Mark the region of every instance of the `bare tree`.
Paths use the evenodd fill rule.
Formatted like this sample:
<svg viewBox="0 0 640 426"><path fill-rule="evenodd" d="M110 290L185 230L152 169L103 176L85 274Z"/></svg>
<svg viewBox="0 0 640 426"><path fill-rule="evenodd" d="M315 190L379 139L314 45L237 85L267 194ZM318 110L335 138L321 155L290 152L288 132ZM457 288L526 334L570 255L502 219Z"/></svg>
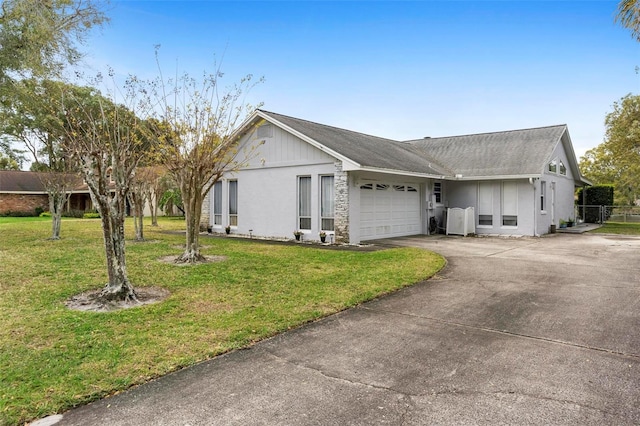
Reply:
<svg viewBox="0 0 640 426"><path fill-rule="evenodd" d="M176 80L164 81L162 75L153 87L162 107L162 114L156 122L156 134L160 142L159 159L175 180L181 193L186 222L186 244L184 253L176 259L176 263L192 263L205 260L200 251L199 242L200 222L203 200L213 185L226 173L238 170L242 165L238 160L238 138L234 133L235 127L255 109L244 102L244 96L256 83L250 74L228 89L219 87L223 74L218 70L212 74L205 74L202 80L197 80L186 74ZM242 158L249 158L252 153L246 153Z"/></svg>
<svg viewBox="0 0 640 426"><path fill-rule="evenodd" d="M99 94L94 88L77 88L64 93L65 129L64 149L79 163L85 181L88 186L93 202L101 216L108 274L108 282L102 290L100 297L103 301L122 300L134 303L137 299L135 291L127 276L125 256L125 235L124 228L126 200L134 179L136 167L142 156L146 154L150 143L145 131L145 121L140 118L147 114L148 103L139 101L135 79L130 79L125 85L122 103L116 103L113 94L110 99Z"/></svg>

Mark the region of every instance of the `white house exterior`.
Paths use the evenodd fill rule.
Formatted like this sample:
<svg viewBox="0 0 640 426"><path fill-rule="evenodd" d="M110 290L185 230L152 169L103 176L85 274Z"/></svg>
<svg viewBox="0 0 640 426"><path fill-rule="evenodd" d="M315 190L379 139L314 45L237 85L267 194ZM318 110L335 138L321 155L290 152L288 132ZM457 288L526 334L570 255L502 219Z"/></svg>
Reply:
<svg viewBox="0 0 640 426"><path fill-rule="evenodd" d="M385 139L259 110L254 113L237 132L241 152L252 152L239 172L226 175L214 185L203 206L203 223L213 232L223 232L228 225L233 233L278 238L292 238L294 230L301 230L304 240L318 240L321 231L325 231L330 241L354 243L381 238L438 232L444 229L447 207L474 208L475 232L479 234L511 234L536 236L549 232L550 225L574 217L574 187L583 185L567 129L564 125L512 131L401 142Z"/></svg>

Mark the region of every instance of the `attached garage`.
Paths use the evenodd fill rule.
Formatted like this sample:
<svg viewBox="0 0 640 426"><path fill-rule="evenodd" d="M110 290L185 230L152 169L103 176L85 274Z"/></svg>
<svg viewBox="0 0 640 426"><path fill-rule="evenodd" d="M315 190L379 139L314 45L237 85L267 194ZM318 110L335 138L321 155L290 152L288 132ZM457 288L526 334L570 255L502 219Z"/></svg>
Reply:
<svg viewBox="0 0 640 426"><path fill-rule="evenodd" d="M360 234L361 240L367 240L412 235L422 233L421 220L420 197L419 186L415 184L381 183L369 183L360 185Z"/></svg>

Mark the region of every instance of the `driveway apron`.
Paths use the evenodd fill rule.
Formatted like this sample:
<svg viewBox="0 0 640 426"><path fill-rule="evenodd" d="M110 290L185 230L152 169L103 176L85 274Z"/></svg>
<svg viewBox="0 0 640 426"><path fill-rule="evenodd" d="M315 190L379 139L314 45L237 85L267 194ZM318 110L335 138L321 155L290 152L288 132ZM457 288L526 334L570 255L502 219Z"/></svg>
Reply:
<svg viewBox="0 0 640 426"><path fill-rule="evenodd" d="M408 237L378 242L390 246L417 246L444 254L449 263L435 278L260 343L247 350L233 352L64 414L58 425L258 425L479 424L530 424L631 425L640 423L640 238L599 235L557 235L545 238L490 238Z"/></svg>

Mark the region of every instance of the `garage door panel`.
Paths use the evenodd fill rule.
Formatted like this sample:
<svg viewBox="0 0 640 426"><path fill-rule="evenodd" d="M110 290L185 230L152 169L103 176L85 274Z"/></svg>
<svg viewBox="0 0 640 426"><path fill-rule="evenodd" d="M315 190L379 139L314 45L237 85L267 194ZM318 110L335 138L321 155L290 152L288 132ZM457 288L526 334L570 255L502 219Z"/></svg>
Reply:
<svg viewBox="0 0 640 426"><path fill-rule="evenodd" d="M374 184L362 185L360 193L360 235L362 240L417 234L421 232L420 196L416 184L393 184L381 182Z"/></svg>

